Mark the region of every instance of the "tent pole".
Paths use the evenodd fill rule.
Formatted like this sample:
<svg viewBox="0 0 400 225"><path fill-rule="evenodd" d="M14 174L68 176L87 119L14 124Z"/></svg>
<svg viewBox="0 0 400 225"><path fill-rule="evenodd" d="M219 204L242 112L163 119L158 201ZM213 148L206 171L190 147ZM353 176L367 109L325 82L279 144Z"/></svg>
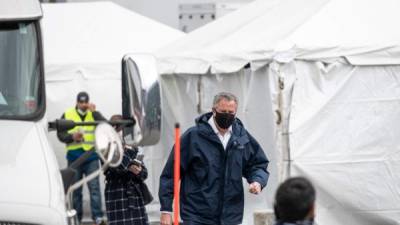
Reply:
<svg viewBox="0 0 400 225"><path fill-rule="evenodd" d="M281 63L276 63L277 67L276 70L278 77L278 84L277 82L278 88L278 108L276 111L278 119L276 123L279 127L280 135L280 147L282 154L283 159L283 163L286 163L286 168L284 164L284 167L280 177L282 181L291 176L291 154L289 144L289 111L290 111L288 102L285 98L284 92L285 90L285 83L284 74L281 70Z"/></svg>

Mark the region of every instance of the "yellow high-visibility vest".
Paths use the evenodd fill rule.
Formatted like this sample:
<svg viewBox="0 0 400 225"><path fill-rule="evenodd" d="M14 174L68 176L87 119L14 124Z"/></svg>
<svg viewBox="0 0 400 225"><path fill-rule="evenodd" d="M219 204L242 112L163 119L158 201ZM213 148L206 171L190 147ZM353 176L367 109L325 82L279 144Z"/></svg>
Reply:
<svg viewBox="0 0 400 225"><path fill-rule="evenodd" d="M95 139L94 134L95 126L77 126L72 129L68 130L68 133L71 134L78 132L84 133L83 138L84 138L83 142L74 142L67 144L67 151L76 150L80 148L85 149L83 150L87 151L91 150L94 146L94 141ZM92 111L88 111L84 119L84 121L82 121L80 116L77 111L76 108L71 108L66 111L64 115L66 120L71 120L75 122L93 122L95 121L93 117Z"/></svg>

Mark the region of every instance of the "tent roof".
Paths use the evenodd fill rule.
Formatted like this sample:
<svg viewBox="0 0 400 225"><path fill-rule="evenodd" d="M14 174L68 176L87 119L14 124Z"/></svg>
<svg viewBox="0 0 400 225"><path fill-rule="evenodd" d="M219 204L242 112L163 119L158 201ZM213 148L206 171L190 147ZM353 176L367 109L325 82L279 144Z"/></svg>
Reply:
<svg viewBox="0 0 400 225"><path fill-rule="evenodd" d="M179 31L145 17L110 2L92 2L90 3L70 3L42 4L43 12L42 26L44 35L45 63L49 65L57 64L86 63L120 62L126 53L135 52L152 52L184 35Z"/></svg>
<svg viewBox="0 0 400 225"><path fill-rule="evenodd" d="M295 58L302 59L322 59L345 56L350 63L360 65L389 64L400 64L400 30L396 29L400 16L398 12L400 1L396 0L280 0L258 0L241 9L195 31L158 52L161 64L160 68L162 73L204 73L210 69L215 73L236 71L249 62L269 60L273 58L284 61Z"/></svg>

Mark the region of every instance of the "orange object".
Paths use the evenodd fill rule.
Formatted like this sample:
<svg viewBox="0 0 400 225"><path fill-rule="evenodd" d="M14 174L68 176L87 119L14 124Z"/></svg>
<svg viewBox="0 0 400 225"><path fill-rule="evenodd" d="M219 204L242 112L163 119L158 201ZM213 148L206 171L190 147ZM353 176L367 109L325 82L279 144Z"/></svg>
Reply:
<svg viewBox="0 0 400 225"><path fill-rule="evenodd" d="M174 209L174 225L179 225L179 213L180 193L180 127L179 123L175 123L175 139L174 160Z"/></svg>

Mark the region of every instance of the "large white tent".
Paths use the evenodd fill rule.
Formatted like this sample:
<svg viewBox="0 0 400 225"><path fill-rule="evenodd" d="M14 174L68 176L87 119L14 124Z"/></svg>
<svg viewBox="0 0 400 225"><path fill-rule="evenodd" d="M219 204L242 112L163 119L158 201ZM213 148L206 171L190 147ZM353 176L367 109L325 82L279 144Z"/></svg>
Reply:
<svg viewBox="0 0 400 225"><path fill-rule="evenodd" d="M42 26L44 47L47 103L47 119L52 120L59 118L67 108L74 106L76 99L76 94L80 91L88 91L92 102L96 104L98 110L108 118L113 114L120 113L122 109L121 88L121 62L124 55L131 52L152 52L183 36L184 33L133 12L110 2L93 2L91 3L70 3L42 4L43 12ZM66 167L65 146L57 140L56 132L51 132L48 137L56 151L57 158L61 167ZM153 170L151 156L147 154L145 159L148 163L150 177ZM159 209L155 206L149 208L150 213ZM84 201L85 209L89 208L88 201ZM151 180L148 185L152 186Z"/></svg>
<svg viewBox="0 0 400 225"><path fill-rule="evenodd" d="M74 106L76 99L76 94L80 91L87 91L100 112L108 118L112 115L121 112L121 62L124 55L130 52L153 52L171 42L183 36L183 33L179 31L145 17L110 2L97 2L93 3L70 3L42 4L44 14L42 22L45 62L47 101L47 118L51 120L59 118L67 108ZM56 147L59 160L61 165L65 165L63 159L65 154L64 147L55 137L55 133L50 133L51 144Z"/></svg>
<svg viewBox="0 0 400 225"><path fill-rule="evenodd" d="M400 130L400 32L397 28L400 20L400 0L259 0L208 25L195 31L158 52L157 56L162 90L164 120L162 141L156 148L172 146L172 132L174 121L180 121L184 128L191 126L195 116L210 109L212 96L219 91L231 91L239 96L239 116L252 134L259 140L271 161L269 169L271 173L270 182L262 198L246 195L246 212L244 224L252 224L252 210L271 208L273 194L279 181L288 176L305 176L313 182L317 189L317 223L329 225L387 225L400 223ZM158 160L163 161L167 152L162 150Z"/></svg>

